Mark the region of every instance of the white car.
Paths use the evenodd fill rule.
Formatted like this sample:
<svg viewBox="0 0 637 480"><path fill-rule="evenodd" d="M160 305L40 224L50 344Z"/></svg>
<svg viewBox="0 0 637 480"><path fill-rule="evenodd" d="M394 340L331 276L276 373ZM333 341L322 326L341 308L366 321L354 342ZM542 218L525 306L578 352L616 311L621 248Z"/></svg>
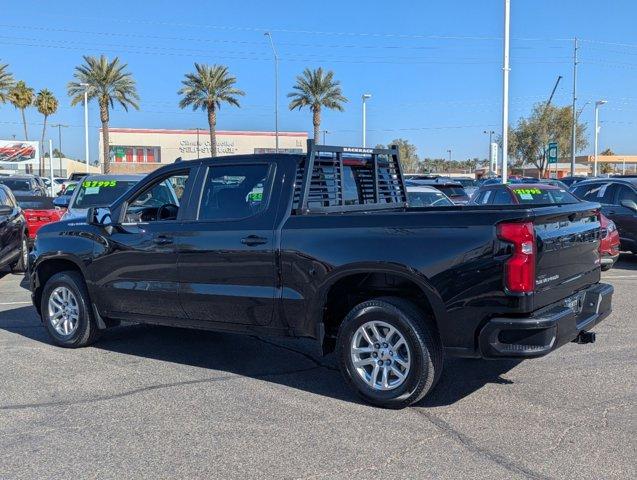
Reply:
<svg viewBox="0 0 637 480"><path fill-rule="evenodd" d="M409 207L454 206L454 204L446 195L436 188L428 186L421 186L407 185L406 187L408 198Z"/></svg>

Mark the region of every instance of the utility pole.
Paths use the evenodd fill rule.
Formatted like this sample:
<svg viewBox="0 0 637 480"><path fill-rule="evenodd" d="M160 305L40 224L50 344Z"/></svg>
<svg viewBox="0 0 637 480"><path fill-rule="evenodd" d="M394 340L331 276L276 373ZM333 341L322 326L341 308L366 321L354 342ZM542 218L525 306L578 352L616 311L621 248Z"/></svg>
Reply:
<svg viewBox="0 0 637 480"><path fill-rule="evenodd" d="M452 160L452 150L450 149L448 149L447 152L449 156L449 162L453 161Z"/></svg>
<svg viewBox="0 0 637 480"><path fill-rule="evenodd" d="M278 76L279 78L278 68L279 58L274 45L272 36L270 32L265 32L264 36L268 36L274 57L275 69L275 152L279 154L279 142L278 119Z"/></svg>
<svg viewBox="0 0 637 480"><path fill-rule="evenodd" d="M503 78L502 133L502 183L506 184L508 180L508 140L509 90L509 74L510 70L509 61L509 47L510 25L510 0L504 0L504 30L503 53Z"/></svg>
<svg viewBox="0 0 637 480"><path fill-rule="evenodd" d="M574 38L573 65L573 83L572 116L571 161L571 176L575 175L576 142L577 116L576 108L577 96L577 69L578 61L577 57L578 47L578 42L577 38Z"/></svg>
<svg viewBox="0 0 637 480"><path fill-rule="evenodd" d="M326 135L331 132L327 131L329 130L322 130L323 138L323 145L326 145Z"/></svg>
<svg viewBox="0 0 637 480"><path fill-rule="evenodd" d="M58 128L59 144L58 148L59 158L59 173L61 177L62 175L62 139L61 128L66 128L69 126L67 125L60 124L56 124L51 126L54 128L56 127ZM51 157L50 161L54 160Z"/></svg>

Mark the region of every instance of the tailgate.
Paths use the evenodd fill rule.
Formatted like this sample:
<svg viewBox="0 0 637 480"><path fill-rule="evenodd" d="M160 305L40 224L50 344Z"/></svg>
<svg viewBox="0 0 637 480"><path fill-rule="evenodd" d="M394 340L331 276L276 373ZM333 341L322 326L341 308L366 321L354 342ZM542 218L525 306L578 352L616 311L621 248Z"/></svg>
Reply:
<svg viewBox="0 0 637 480"><path fill-rule="evenodd" d="M600 225L598 216L599 204L585 202L581 203L537 208L533 209L535 230L537 243L536 284L532 308L537 309L565 298L580 290L598 282L600 278L599 257Z"/></svg>

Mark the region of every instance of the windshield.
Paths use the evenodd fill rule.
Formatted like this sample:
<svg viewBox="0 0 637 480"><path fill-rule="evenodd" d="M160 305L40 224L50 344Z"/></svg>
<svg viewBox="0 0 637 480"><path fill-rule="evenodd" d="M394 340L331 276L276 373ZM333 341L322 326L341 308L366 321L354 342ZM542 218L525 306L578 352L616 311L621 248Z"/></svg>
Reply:
<svg viewBox="0 0 637 480"><path fill-rule="evenodd" d="M468 196L462 187L463 186L445 185L435 185L435 188L441 191L449 197Z"/></svg>
<svg viewBox="0 0 637 480"><path fill-rule="evenodd" d="M19 206L24 210L30 209L33 210L54 210L55 208L53 203L53 199L48 197L27 196L21 197L16 195L16 200Z"/></svg>
<svg viewBox="0 0 637 480"><path fill-rule="evenodd" d="M408 192L409 207L443 206L454 206L453 202L450 201L443 193L439 192Z"/></svg>
<svg viewBox="0 0 637 480"><path fill-rule="evenodd" d="M0 182L6 186L13 191L28 191L32 190L31 180L25 179L18 179L4 178L0 178Z"/></svg>
<svg viewBox="0 0 637 480"><path fill-rule="evenodd" d="M103 206L108 206L120 196L127 192L133 186L138 182L131 180L127 181L113 180L98 180L90 181L91 180L82 182L73 202L72 208L78 208L85 209L90 207Z"/></svg>
<svg viewBox="0 0 637 480"><path fill-rule="evenodd" d="M477 186L477 182L475 180L471 179L454 179L454 181L456 181L460 183L463 187L472 187Z"/></svg>
<svg viewBox="0 0 637 480"><path fill-rule="evenodd" d="M531 187L527 188L516 188L512 190L519 204L545 205L550 204L571 204L580 202L577 198L567 191L563 189L546 189L535 187Z"/></svg>

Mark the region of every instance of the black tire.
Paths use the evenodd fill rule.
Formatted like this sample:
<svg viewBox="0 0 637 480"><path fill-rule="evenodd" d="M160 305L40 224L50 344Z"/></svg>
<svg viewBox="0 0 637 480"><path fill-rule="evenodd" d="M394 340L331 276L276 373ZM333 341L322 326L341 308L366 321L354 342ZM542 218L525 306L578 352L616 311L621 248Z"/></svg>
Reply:
<svg viewBox="0 0 637 480"><path fill-rule="evenodd" d="M28 265L28 256L29 252L28 241L28 235L25 231L21 237L20 242L21 246L18 260L13 263L10 268L13 273L22 273L26 272Z"/></svg>
<svg viewBox="0 0 637 480"><path fill-rule="evenodd" d="M341 371L347 383L367 402L380 407L397 409L404 408L422 399L434 388L441 374L443 363L443 350L439 336L432 319L412 302L397 297L382 297L377 299L366 301L353 308L344 320L340 328L337 340L337 355ZM365 382L354 366L350 351L353 338L357 330L366 323L374 320L378 320L389 324L398 330L408 344L411 357L411 364L407 376L401 385L392 390L376 390Z"/></svg>
<svg viewBox="0 0 637 480"><path fill-rule="evenodd" d="M606 271L610 270L613 266L614 265L602 265L601 267L601 271Z"/></svg>
<svg viewBox="0 0 637 480"><path fill-rule="evenodd" d="M83 278L78 272L72 271L65 271L53 275L46 283L43 290L41 302L41 312L42 320L46 329L52 339L57 345L68 348L76 348L88 346L95 342L98 338L100 334L91 306L90 300L87 288ZM66 287L73 293L77 301L79 314L79 318L77 327L73 333L67 336L59 334L54 327L49 316L49 308L48 310L49 299L54 290L59 287Z"/></svg>

